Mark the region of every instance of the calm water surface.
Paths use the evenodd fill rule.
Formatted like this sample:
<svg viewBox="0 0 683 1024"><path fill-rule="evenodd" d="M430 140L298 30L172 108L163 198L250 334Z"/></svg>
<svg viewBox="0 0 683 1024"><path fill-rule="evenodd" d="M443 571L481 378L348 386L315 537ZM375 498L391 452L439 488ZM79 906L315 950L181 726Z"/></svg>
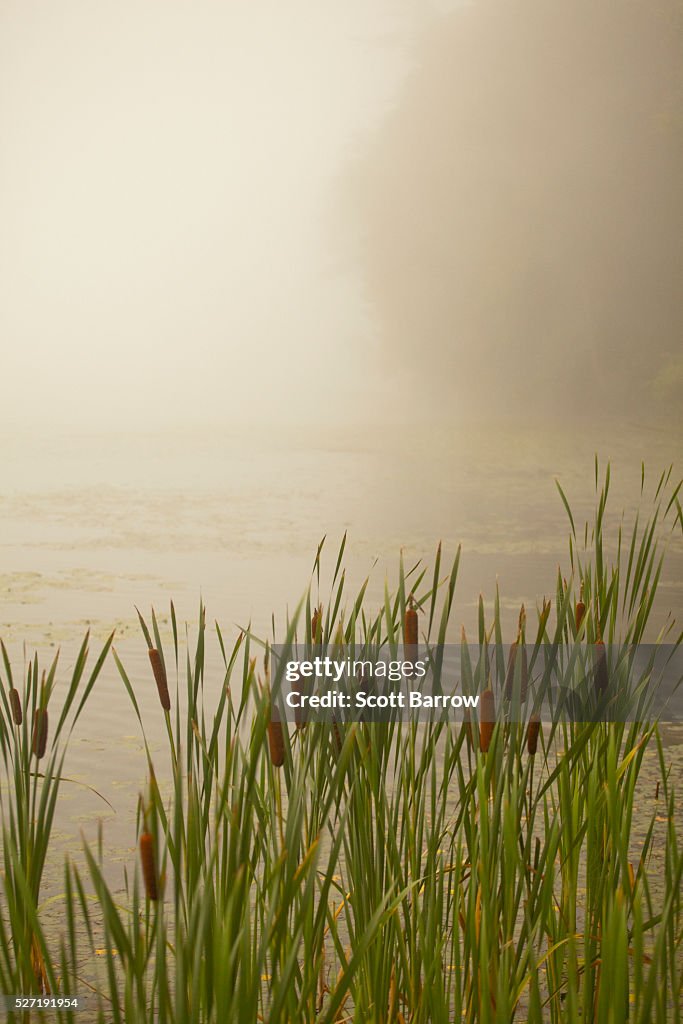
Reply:
<svg viewBox="0 0 683 1024"><path fill-rule="evenodd" d="M558 477L572 502L578 525L593 509L595 450L613 462L611 507L615 526L623 509L629 522L639 501L641 462L645 458L651 485L662 468L680 459L680 440L636 426L557 434L542 429L473 431L447 426L424 429L402 426L392 430L255 430L188 435L44 436L2 438L2 487L0 491L0 627L6 642L46 646L75 642L89 625L101 637L116 626L121 640L134 624L134 605L165 607L172 596L181 617L194 618L200 594L221 624L252 622L262 630L296 602L307 585L317 544L326 533L329 566L343 533L348 530L347 563L352 587L371 574L370 598L380 598L386 573L394 579L401 547L408 563L423 557L431 561L439 539L449 555L462 543L463 554L453 622L471 622L479 593L490 601L499 582L505 613L513 624L521 600L533 602L554 592L557 567L568 570L568 522L553 481ZM661 590L661 605L679 612L683 606L681 535L673 538Z"/></svg>

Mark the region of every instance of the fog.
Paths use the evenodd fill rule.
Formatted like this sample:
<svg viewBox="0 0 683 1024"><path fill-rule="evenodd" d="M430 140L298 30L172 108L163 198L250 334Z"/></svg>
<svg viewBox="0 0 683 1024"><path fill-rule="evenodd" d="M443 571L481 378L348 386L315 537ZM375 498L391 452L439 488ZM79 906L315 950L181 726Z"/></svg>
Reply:
<svg viewBox="0 0 683 1024"><path fill-rule="evenodd" d="M680 5L631 0L560 2L485 0L469 5L408 0L320 4L312 0L187 2L0 2L0 333L2 347L0 425L128 427L380 415L404 402L460 414L514 413L519 406L580 416L605 408L674 407L681 381L683 174Z"/></svg>
<svg viewBox="0 0 683 1024"><path fill-rule="evenodd" d="M353 268L336 267L330 256L338 228L329 192L356 136L362 137L384 113L409 65L416 1L322 4L313 1L233 0L187 4L185 0L102 2L0 2L0 332L2 339L2 422L108 425L217 422L301 411L305 400L319 410L343 406L369 344L379 351Z"/></svg>
<svg viewBox="0 0 683 1024"><path fill-rule="evenodd" d="M385 348L404 369L412 398L476 419L503 416L526 422L535 414L571 425L612 413L622 418L680 420L683 356L683 10L678 0L479 0L429 24L416 43L414 68L392 111L371 139L340 188L352 213L348 252L361 264L367 299L377 316Z"/></svg>

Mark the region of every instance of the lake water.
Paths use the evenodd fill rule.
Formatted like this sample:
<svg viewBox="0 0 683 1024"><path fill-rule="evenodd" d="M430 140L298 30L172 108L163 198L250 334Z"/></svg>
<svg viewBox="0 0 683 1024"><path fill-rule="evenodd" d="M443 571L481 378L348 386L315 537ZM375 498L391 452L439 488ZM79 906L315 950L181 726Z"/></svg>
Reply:
<svg viewBox="0 0 683 1024"><path fill-rule="evenodd" d="M327 534L327 566L332 566L341 536L348 530L347 563L352 587L371 574L370 599L380 599L386 573L394 579L401 547L407 564L421 557L431 561L439 539L451 556L460 542L463 550L453 623L472 624L479 592L491 601L498 580L507 619L512 627L521 601L534 602L554 593L558 564L568 573L568 522L553 480L560 480L574 508L577 525L593 512L594 453L613 459L611 508L615 524L623 508L629 522L639 501L641 460L645 459L651 486L662 468L680 459L680 441L662 432L628 425L581 432L492 428L488 433L445 426L284 431L279 428L190 435L29 436L2 438L0 625L6 643L46 647L72 644L90 626L102 638L116 626L120 644L136 626L133 606L166 608L172 595L180 618L194 619L200 594L208 605L209 619L269 628L272 613L279 622L307 587L318 542ZM659 603L678 612L683 608L680 530L671 539Z"/></svg>
<svg viewBox="0 0 683 1024"><path fill-rule="evenodd" d="M629 522L639 501L642 458L647 461L650 486L663 468L678 458L680 445L664 433L633 426L572 433L533 429L475 431L443 425L431 428L279 430L208 432L191 435L43 436L4 437L2 447L0 630L17 668L36 647L45 660L60 646L61 680L66 678L84 630L91 628L94 648L116 627L116 645L136 688L152 752L162 769L166 759L162 717L134 608L156 606L164 619L172 596L180 621L195 622L200 595L207 604L207 622L220 621L227 643L250 621L260 634L270 630L272 613L280 625L308 586L318 541L327 533L326 571L333 569L339 540L348 531L347 558L350 592L370 573L369 607L381 603L385 577L395 581L401 547L407 566L419 558L432 559L439 539L450 556L462 542L462 560L452 622L474 628L479 593L490 603L498 581L506 627L512 639L520 602L532 605L554 591L558 564L568 571L568 521L554 483L559 478L572 503L578 526L593 510L595 449L613 459L610 529L615 532L623 508ZM95 843L99 818L103 819L108 877L116 889L135 860L135 811L147 772L140 730L114 664L108 662L72 739L43 889L46 899L62 891L61 862L66 850L81 864L79 833ZM683 611L683 550L679 533L672 537L654 620ZM672 763L683 765L683 737L679 726L664 735ZM206 686L209 705L220 689L223 673L208 671ZM645 796L654 788L655 754L644 771ZM60 898L46 909L46 919L60 923ZM209 665L219 665L215 639L209 651Z"/></svg>

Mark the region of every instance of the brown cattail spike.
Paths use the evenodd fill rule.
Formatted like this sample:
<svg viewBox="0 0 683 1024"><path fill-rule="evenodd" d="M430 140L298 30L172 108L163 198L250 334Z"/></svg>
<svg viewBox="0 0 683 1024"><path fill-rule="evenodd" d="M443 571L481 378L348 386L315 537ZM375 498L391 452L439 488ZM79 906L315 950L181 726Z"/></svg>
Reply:
<svg viewBox="0 0 683 1024"><path fill-rule="evenodd" d="M541 726L540 718L537 714L533 714L530 718L527 729L527 748L529 756L533 757L536 753L538 744L538 740Z"/></svg>
<svg viewBox="0 0 683 1024"><path fill-rule="evenodd" d="M273 720L271 719L268 724L268 738L271 761L274 767L280 767L284 764L285 756L284 736L282 724L279 720Z"/></svg>
<svg viewBox="0 0 683 1024"><path fill-rule="evenodd" d="M483 753L488 752L495 725L495 700L493 692L489 687L481 694L480 703L480 747Z"/></svg>
<svg viewBox="0 0 683 1024"><path fill-rule="evenodd" d="M13 720L16 725L21 725L23 720L21 701L19 693L14 687L10 687L9 696Z"/></svg>
<svg viewBox="0 0 683 1024"><path fill-rule="evenodd" d="M34 713L34 717L32 743L32 753L39 759L43 757L46 749L48 733L48 714L47 709L37 708Z"/></svg>
<svg viewBox="0 0 683 1024"><path fill-rule="evenodd" d="M467 744L470 749L473 745L473 740L471 716L470 709L466 707L463 713L463 730L465 734Z"/></svg>
<svg viewBox="0 0 683 1024"><path fill-rule="evenodd" d="M140 837L140 853L145 890L148 898L152 901L157 901L159 893L156 870L153 836L148 832L143 832Z"/></svg>
<svg viewBox="0 0 683 1024"><path fill-rule="evenodd" d="M414 666L418 658L418 614L413 605L412 595L409 600L409 604L406 610L404 620L404 654L405 660L409 665ZM408 677L412 677L414 673L414 669L407 668L405 673Z"/></svg>
<svg viewBox="0 0 683 1024"><path fill-rule="evenodd" d="M311 635L312 643L317 643L320 639L319 635L321 628L321 617L322 611L321 607L316 607L313 613L311 621Z"/></svg>
<svg viewBox="0 0 683 1024"><path fill-rule="evenodd" d="M519 673L519 686L520 700L523 704L526 699L528 683L528 663L526 645L520 638L510 646L505 685L505 696L507 700L511 700L515 691L516 674Z"/></svg>
<svg viewBox="0 0 683 1024"><path fill-rule="evenodd" d="M170 711L171 706L167 680L165 669L160 653L156 648L150 648L148 652L149 657L157 687L160 701L162 708L166 711Z"/></svg>
<svg viewBox="0 0 683 1024"><path fill-rule="evenodd" d="M586 607L583 598L583 582L581 582L579 599L576 604L575 611L575 617L576 633L578 633L586 613Z"/></svg>
<svg viewBox="0 0 683 1024"><path fill-rule="evenodd" d="M341 727L335 717L332 722L332 738L335 755L338 757L341 753L343 746L343 739Z"/></svg>
<svg viewBox="0 0 683 1024"><path fill-rule="evenodd" d="M599 697L604 694L608 686L608 673L606 652L604 643L601 638L595 643L594 658L594 685L596 693Z"/></svg>

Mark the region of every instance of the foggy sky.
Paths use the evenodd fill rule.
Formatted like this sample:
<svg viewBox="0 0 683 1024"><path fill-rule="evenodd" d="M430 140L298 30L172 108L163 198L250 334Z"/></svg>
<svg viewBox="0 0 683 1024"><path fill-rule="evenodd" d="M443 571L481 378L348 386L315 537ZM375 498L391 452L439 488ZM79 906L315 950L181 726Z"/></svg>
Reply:
<svg viewBox="0 0 683 1024"><path fill-rule="evenodd" d="M378 0L328 4L305 0L206 0L202 2L0 0L0 427L32 422L116 427L353 415L421 400L424 408L481 414L537 407L584 416L598 409L674 404L681 386L683 151L680 5L674 0L476 0Z"/></svg>
<svg viewBox="0 0 683 1024"><path fill-rule="evenodd" d="M394 109L357 158L341 187L350 211L349 253L363 268L367 301L377 316L386 353L407 370L412 397L469 416L564 417L570 422L609 412L635 420L663 412L680 417L683 361L683 8L677 0L479 0L432 22L416 43L414 70L401 90Z"/></svg>
<svg viewBox="0 0 683 1024"><path fill-rule="evenodd" d="M375 339L355 271L338 268L329 256L339 224L330 205L330 188L354 142L384 114L407 68L416 12L430 5L411 0L319 4L313 0L203 0L116 0L0 0L0 332L2 351L0 425L38 421L100 425L211 422L300 410L309 396L318 411L341 404Z"/></svg>

